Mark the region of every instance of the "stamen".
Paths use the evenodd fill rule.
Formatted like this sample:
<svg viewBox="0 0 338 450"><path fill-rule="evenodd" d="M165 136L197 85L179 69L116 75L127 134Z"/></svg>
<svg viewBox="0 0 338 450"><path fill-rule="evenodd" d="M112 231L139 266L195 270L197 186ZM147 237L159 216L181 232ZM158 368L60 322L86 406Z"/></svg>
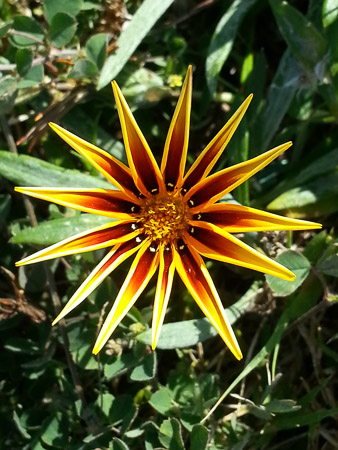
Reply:
<svg viewBox="0 0 338 450"><path fill-rule="evenodd" d="M154 253L158 250L158 244L156 243L152 243L149 248L150 251Z"/></svg>
<svg viewBox="0 0 338 450"><path fill-rule="evenodd" d="M190 207L194 207L194 202L191 198L190 200L189 198L188 203Z"/></svg>
<svg viewBox="0 0 338 450"><path fill-rule="evenodd" d="M141 207L140 216L140 225L143 229L145 234L152 241L161 242L170 247L170 243L178 239L189 230L189 223L191 216L187 203L184 201L180 191L168 192L162 194L158 194L151 197L145 198Z"/></svg>
<svg viewBox="0 0 338 450"><path fill-rule="evenodd" d="M178 249L182 251L183 250L185 249L185 245L182 240L181 242L180 240L179 246L178 244Z"/></svg>
<svg viewBox="0 0 338 450"><path fill-rule="evenodd" d="M139 207L137 205L133 205L132 207L131 205L130 211L131 209L131 213L135 213L139 212Z"/></svg>
<svg viewBox="0 0 338 450"><path fill-rule="evenodd" d="M137 224L135 223L131 223L131 229L133 230L137 230L139 228Z"/></svg>

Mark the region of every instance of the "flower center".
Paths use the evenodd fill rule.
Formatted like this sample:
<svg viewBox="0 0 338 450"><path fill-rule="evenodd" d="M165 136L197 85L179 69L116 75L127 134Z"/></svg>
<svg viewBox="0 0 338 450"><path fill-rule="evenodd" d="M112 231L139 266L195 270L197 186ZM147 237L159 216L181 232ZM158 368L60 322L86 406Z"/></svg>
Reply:
<svg viewBox="0 0 338 450"><path fill-rule="evenodd" d="M189 228L189 221L192 217L187 204L183 201L183 197L180 191L175 192L167 192L164 194L159 194L155 195L150 198L145 198L141 207L140 220L146 235L149 236L152 241L160 241L166 244L171 242L180 238L184 232Z"/></svg>

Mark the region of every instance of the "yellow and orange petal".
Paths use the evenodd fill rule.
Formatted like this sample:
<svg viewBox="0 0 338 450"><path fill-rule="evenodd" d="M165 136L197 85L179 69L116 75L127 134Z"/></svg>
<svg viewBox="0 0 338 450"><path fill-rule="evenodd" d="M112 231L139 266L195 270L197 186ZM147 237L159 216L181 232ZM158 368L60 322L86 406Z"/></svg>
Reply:
<svg viewBox="0 0 338 450"><path fill-rule="evenodd" d="M190 123L191 100L192 92L192 67L189 66L185 81L171 122L165 143L161 166L161 170L166 188L170 191L174 190L177 186L181 188L186 160L188 146Z"/></svg>
<svg viewBox="0 0 338 450"><path fill-rule="evenodd" d="M259 171L292 146L292 142L288 142L247 161L235 165L229 168L220 171L202 180L196 185L191 188L186 194L186 199L193 210L202 209L207 206L216 202L241 184Z"/></svg>
<svg viewBox="0 0 338 450"><path fill-rule="evenodd" d="M85 212L114 218L129 219L139 212L139 200L131 201L130 197L123 193L117 190L99 189L56 188L15 187L15 191L37 198L53 202L57 204L79 210Z"/></svg>
<svg viewBox="0 0 338 450"><path fill-rule="evenodd" d="M93 349L93 353L97 354L108 340L115 329L136 301L143 291L154 274L158 266L159 254L149 241L142 246L134 260L129 272L123 284L111 310L108 315L101 329Z"/></svg>
<svg viewBox="0 0 338 450"><path fill-rule="evenodd" d="M77 253L81 253L96 250L118 244L130 240L140 234L140 230L137 224L133 221L116 221L81 233L71 237L27 257L15 264L18 266L39 262L70 255Z"/></svg>
<svg viewBox="0 0 338 450"><path fill-rule="evenodd" d="M131 194L132 198L138 195L138 190L134 182L130 169L121 162L107 152L102 150L96 146L78 137L55 123L50 122L49 124L52 129L67 143L82 156L88 160L91 164L115 186L126 194Z"/></svg>
<svg viewBox="0 0 338 450"><path fill-rule="evenodd" d="M216 329L226 344L237 359L241 359L242 355L238 343L231 326L226 317L223 306L220 300L210 275L206 267L204 262L198 253L193 248L189 248L182 240L177 243L175 250L175 263L178 273L192 296L198 305Z"/></svg>
<svg viewBox="0 0 338 450"><path fill-rule="evenodd" d="M52 324L57 323L84 300L109 274L132 254L136 253L133 263L109 314L101 329L93 350L95 354L99 352L118 325L136 301L158 269L152 324L152 349L156 347L169 299L174 276L176 270L194 299L238 360L242 355L235 335L226 317L221 301L201 255L217 260L245 267L288 280L294 280L294 274L262 253L248 246L234 236L230 232L313 229L320 228L319 224L279 216L243 206L216 202L259 171L291 146L290 141L254 158L214 174L209 174L224 150L240 122L252 99L250 95L206 147L184 176L189 135L192 88L192 71L190 66L169 128L160 169L116 82L112 84L123 135L129 167L102 150L55 124L49 124L59 136L87 160L118 189L37 188L33 187L15 188L18 192L86 212L121 220L85 232L64 240L32 255L16 264L23 265L81 252L108 247L113 247L77 290Z"/></svg>

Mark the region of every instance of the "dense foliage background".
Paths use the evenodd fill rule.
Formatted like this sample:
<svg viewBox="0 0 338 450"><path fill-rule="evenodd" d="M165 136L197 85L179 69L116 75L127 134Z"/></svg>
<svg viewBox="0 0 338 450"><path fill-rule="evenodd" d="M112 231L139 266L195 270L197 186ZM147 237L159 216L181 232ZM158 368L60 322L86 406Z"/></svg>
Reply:
<svg viewBox="0 0 338 450"><path fill-rule="evenodd" d="M207 449L338 449L337 369L338 365L337 302L338 250L337 242L338 182L338 1L218 0L1 0L0 51L0 146L0 266L0 447L13 449L86 448L200 450ZM65 322L51 329L51 320L103 255L101 251L16 269L15 261L39 248L103 222L102 218L85 215L41 201L29 200L13 192L13 185L101 187L107 184L92 167L51 132L47 122L54 121L125 161L118 118L109 82L116 78L158 160L161 155L165 137L188 64L193 64L194 84L189 164L250 92L255 98L220 162L219 168L242 161L292 138L293 148L233 193L240 203L295 217L323 222L323 232L249 233L240 237L292 269L297 275L296 282L286 282L245 269L209 261L209 268L244 352L244 361L237 362L195 305L177 277L157 352L151 352L149 330L154 292L153 283L125 319L97 359L90 354L96 333L128 270L128 262L115 271ZM199 423L224 392L220 405L203 423Z"/></svg>

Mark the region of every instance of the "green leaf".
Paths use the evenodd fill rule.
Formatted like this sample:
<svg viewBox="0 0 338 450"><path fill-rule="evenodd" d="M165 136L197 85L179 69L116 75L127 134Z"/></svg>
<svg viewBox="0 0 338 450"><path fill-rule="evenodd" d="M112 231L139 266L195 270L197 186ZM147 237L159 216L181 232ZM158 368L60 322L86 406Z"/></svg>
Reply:
<svg viewBox="0 0 338 450"><path fill-rule="evenodd" d="M109 418L112 426L129 417L131 411L135 410L135 407L133 403L133 398L129 395L122 395L115 398L112 403L110 410Z"/></svg>
<svg viewBox="0 0 338 450"><path fill-rule="evenodd" d="M112 362L106 363L104 366L104 374L108 381L116 376L129 369L136 366L138 362L138 360L133 353L126 353L119 356Z"/></svg>
<svg viewBox="0 0 338 450"><path fill-rule="evenodd" d="M311 263L316 264L326 249L329 245L332 238L328 236L326 231L321 231L320 233L316 234L306 246L303 252L303 254Z"/></svg>
<svg viewBox="0 0 338 450"><path fill-rule="evenodd" d="M16 55L16 60L17 70L20 76L23 77L28 73L31 67L33 60L33 53L30 49L26 48L21 48L23 49L18 49Z"/></svg>
<svg viewBox="0 0 338 450"><path fill-rule="evenodd" d="M81 325L76 326L68 328L69 344L69 348L73 359L75 363L83 369L88 370L98 370L98 362L92 353L88 342L91 342L94 338L93 334L93 330L88 330L82 322Z"/></svg>
<svg viewBox="0 0 338 450"><path fill-rule="evenodd" d="M112 184L98 178L84 174L76 170L64 169L39 159L26 155L19 155L4 151L0 151L0 174L14 183L23 186L51 187L108 188L114 189Z"/></svg>
<svg viewBox="0 0 338 450"><path fill-rule="evenodd" d="M43 64L38 64L40 65L33 66L25 76L24 79L19 82L18 87L22 89L25 88L31 87L42 82L44 74L44 69Z"/></svg>
<svg viewBox="0 0 338 450"><path fill-rule="evenodd" d="M173 2L173 0L145 0L138 9L128 26L121 34L117 42L117 49L115 53L109 57L103 67L98 83L98 89L104 88L108 83L116 77L146 35L158 20Z"/></svg>
<svg viewBox="0 0 338 450"><path fill-rule="evenodd" d="M82 0L44 0L43 5L46 17L48 22L51 23L54 16L58 13L65 13L75 17L79 13L81 9L82 4Z"/></svg>
<svg viewBox="0 0 338 450"><path fill-rule="evenodd" d="M296 279L293 281L288 281L280 279L271 275L266 275L266 279L270 287L277 295L282 296L286 296L292 293L301 285L308 275L311 267L309 261L302 255L290 250L288 250L278 256L276 259L277 262L291 270L296 276Z"/></svg>
<svg viewBox="0 0 338 450"><path fill-rule="evenodd" d="M86 59L82 59L77 61L68 76L68 78L78 79L85 78L92 78L96 74L98 69L97 68L95 64L91 61Z"/></svg>
<svg viewBox="0 0 338 450"><path fill-rule="evenodd" d="M0 39L4 36L5 36L7 32L12 26L12 21L10 21L3 23L0 27Z"/></svg>
<svg viewBox="0 0 338 450"><path fill-rule="evenodd" d="M140 68L132 73L126 80L123 85L122 91L128 102L135 107L140 106L146 102L152 102L160 100L162 96L168 94L168 88L163 85L163 79L158 75L156 73L145 68Z"/></svg>
<svg viewBox="0 0 338 450"><path fill-rule="evenodd" d="M338 192L338 172L334 172L325 176L319 177L313 181L298 187L294 188L283 193L270 203L267 207L269 210L276 211L286 211L289 217L308 218L317 217L335 212L338 210L337 196Z"/></svg>
<svg viewBox="0 0 338 450"><path fill-rule="evenodd" d="M209 432L207 428L200 424L196 424L193 428L190 437L190 450L207 450L208 446L209 434Z"/></svg>
<svg viewBox="0 0 338 450"><path fill-rule="evenodd" d="M0 113L1 115L10 113L14 105L14 102L17 95L18 89L18 83L16 78L9 76L0 79Z"/></svg>
<svg viewBox="0 0 338 450"><path fill-rule="evenodd" d="M150 401L149 399L149 404L157 411L166 416L170 415L170 412L172 404L172 399L167 389L161 387L160 389L153 394L152 395Z"/></svg>
<svg viewBox="0 0 338 450"><path fill-rule="evenodd" d="M301 406L297 404L294 400L288 399L274 399L264 405L267 410L271 413L277 414L284 413L288 413L293 412L301 408Z"/></svg>
<svg viewBox="0 0 338 450"><path fill-rule="evenodd" d="M168 449L173 450L183 450L185 449L181 434L181 426L178 420L174 418L167 420L163 421L160 428L159 439L163 446Z"/></svg>
<svg viewBox="0 0 338 450"><path fill-rule="evenodd" d="M338 277L338 255L336 254L324 260L319 264L318 269L323 273L326 275L332 276L334 277Z"/></svg>
<svg viewBox="0 0 338 450"><path fill-rule="evenodd" d="M114 437L109 447L109 450L129 450L129 448L121 439Z"/></svg>
<svg viewBox="0 0 338 450"><path fill-rule="evenodd" d="M239 26L245 15L251 7L255 4L257 0L247 0L244 2L241 0L235 0L231 5L218 23L212 38L208 51L206 63L206 74L208 86L211 94L214 94L216 89L217 79L220 72L231 51L237 32Z"/></svg>
<svg viewBox="0 0 338 450"><path fill-rule="evenodd" d="M91 37L87 42L85 47L87 58L91 61L100 69L103 67L105 60L107 56L107 46L108 36L105 32L100 34L97 34Z"/></svg>
<svg viewBox="0 0 338 450"><path fill-rule="evenodd" d="M296 172L290 172L285 180L281 181L278 185L265 195L260 198L260 202L264 205L281 194L293 188L308 182L312 182L321 175L327 174L337 169L338 169L338 149L334 149L324 154L310 163L305 165Z"/></svg>
<svg viewBox="0 0 338 450"><path fill-rule="evenodd" d="M199 342L202 342L218 334L216 330L211 324L207 318L190 320L172 323L163 325L157 346L160 349L171 349L189 347L195 345ZM224 310L231 325L232 324L253 305L258 291L260 287L260 283L254 283L251 287L235 304ZM151 345L151 329L137 335L137 340L147 345Z"/></svg>
<svg viewBox="0 0 338 450"><path fill-rule="evenodd" d="M131 379L135 381L145 381L150 380L154 378L156 374L157 363L156 356L156 352L152 351L150 354L145 357L141 364L135 367L130 376Z"/></svg>
<svg viewBox="0 0 338 450"><path fill-rule="evenodd" d="M66 13L62 12L59 12L53 16L51 21L50 28L50 36L52 44L56 47L62 47L68 44L71 40L75 34L77 25L74 17Z"/></svg>
<svg viewBox="0 0 338 450"><path fill-rule="evenodd" d="M35 41L37 40L43 41L44 37L44 32L38 22L31 18L27 16L15 16L13 22L13 30L23 33L28 36L26 36L11 34L9 38L12 45L16 47L25 47L39 44ZM32 36L31 39L28 35Z"/></svg>
<svg viewBox="0 0 338 450"><path fill-rule="evenodd" d="M6 221L8 214L10 210L11 202L11 198L9 194L7 195L0 195L0 230L6 225Z"/></svg>
<svg viewBox="0 0 338 450"><path fill-rule="evenodd" d="M281 33L293 55L303 64L310 69L314 69L316 65L322 61L327 51L327 44L326 40L313 24L300 12L285 1L277 0L270 0L270 4L278 26Z"/></svg>
<svg viewBox="0 0 338 450"><path fill-rule="evenodd" d="M325 418L334 417L338 414L338 407L333 409L325 410L318 410L313 412L307 413L302 412L302 411L291 414L291 413L285 416L278 416L275 421L275 425L281 430L291 429L313 425L319 425L321 421L325 419Z"/></svg>
<svg viewBox="0 0 338 450"><path fill-rule="evenodd" d="M254 148L253 155L263 150L266 150L278 129L291 103L297 89L299 87L301 71L299 65L288 50L283 55L280 61L275 75L269 88L265 106L261 114L259 114L254 126Z"/></svg>
<svg viewBox="0 0 338 450"><path fill-rule="evenodd" d="M65 448L68 442L68 434L69 436L68 427L68 421L66 415L59 412L54 416L49 417L44 421L42 425L41 438L44 443L54 448Z"/></svg>
<svg viewBox="0 0 338 450"><path fill-rule="evenodd" d="M288 312L289 311L285 310L278 322L269 340L264 346L245 367L236 378L230 385L222 395L211 409L203 420L204 421L209 417L240 382L259 365L276 346L280 341L283 333L289 323Z"/></svg>
<svg viewBox="0 0 338 450"><path fill-rule="evenodd" d="M21 422L21 420L19 416L15 410L13 412L13 421L17 429L17 430L23 438L27 440L30 439L31 439L31 435L27 432L26 427Z"/></svg>
<svg viewBox="0 0 338 450"><path fill-rule="evenodd" d="M323 27L327 27L334 23L338 18L338 1L336 0L324 0L323 5L322 11L322 15Z"/></svg>
<svg viewBox="0 0 338 450"><path fill-rule="evenodd" d="M74 235L99 226L111 222L111 218L89 214L82 214L74 217L51 220L41 223L35 227L30 227L23 230L12 237L12 242L16 244L24 244L22 243L41 245L51 245L62 240Z"/></svg>

